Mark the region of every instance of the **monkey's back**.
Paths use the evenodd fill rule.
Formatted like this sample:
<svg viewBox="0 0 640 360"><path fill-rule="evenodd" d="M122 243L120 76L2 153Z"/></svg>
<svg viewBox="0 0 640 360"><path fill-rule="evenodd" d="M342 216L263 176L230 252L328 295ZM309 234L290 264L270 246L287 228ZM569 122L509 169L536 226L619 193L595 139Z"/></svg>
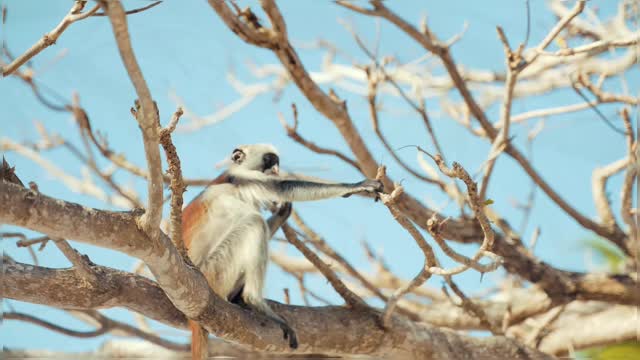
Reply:
<svg viewBox="0 0 640 360"><path fill-rule="evenodd" d="M237 283L241 281L241 273L232 267L239 265L233 259L229 259L225 248L233 245L235 239L234 234L239 233L250 218L254 224L256 220L267 226L260 212L260 207L255 202L240 195L236 185L229 182L222 182L209 186L183 209L183 237L189 256L193 262L204 274L213 290L222 297L226 297L231 289L235 288Z"/></svg>

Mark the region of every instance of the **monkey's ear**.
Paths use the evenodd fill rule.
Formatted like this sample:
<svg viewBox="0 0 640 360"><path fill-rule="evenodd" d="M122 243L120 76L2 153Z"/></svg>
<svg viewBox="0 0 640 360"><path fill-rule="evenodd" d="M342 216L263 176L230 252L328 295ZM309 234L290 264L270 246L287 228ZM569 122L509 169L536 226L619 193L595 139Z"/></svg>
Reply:
<svg viewBox="0 0 640 360"><path fill-rule="evenodd" d="M244 160L246 156L244 152L240 149L235 149L232 154L231 159L234 163L239 164L241 164Z"/></svg>

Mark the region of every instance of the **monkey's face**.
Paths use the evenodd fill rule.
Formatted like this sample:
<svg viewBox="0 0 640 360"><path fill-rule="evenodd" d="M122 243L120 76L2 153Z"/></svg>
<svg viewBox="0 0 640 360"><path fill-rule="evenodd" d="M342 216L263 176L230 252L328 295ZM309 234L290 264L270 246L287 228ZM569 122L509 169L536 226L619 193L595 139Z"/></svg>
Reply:
<svg viewBox="0 0 640 360"><path fill-rule="evenodd" d="M279 157L276 149L272 145L264 144L255 144L253 145L246 145L240 146L234 150L231 156L231 159L233 163L232 167L241 168L246 170L257 171L267 174L274 175L278 175L279 171Z"/></svg>

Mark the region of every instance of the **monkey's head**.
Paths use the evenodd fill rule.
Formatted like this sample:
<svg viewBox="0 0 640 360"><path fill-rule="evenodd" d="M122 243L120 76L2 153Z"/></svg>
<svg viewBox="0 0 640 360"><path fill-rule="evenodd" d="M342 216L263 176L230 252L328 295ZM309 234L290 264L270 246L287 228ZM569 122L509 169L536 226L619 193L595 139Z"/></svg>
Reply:
<svg viewBox="0 0 640 360"><path fill-rule="evenodd" d="M267 144L253 144L251 145L243 145L233 150L231 157L232 164L230 165L230 169L240 169L252 171L258 171L266 174L275 175L279 175L279 158L277 150L274 146Z"/></svg>

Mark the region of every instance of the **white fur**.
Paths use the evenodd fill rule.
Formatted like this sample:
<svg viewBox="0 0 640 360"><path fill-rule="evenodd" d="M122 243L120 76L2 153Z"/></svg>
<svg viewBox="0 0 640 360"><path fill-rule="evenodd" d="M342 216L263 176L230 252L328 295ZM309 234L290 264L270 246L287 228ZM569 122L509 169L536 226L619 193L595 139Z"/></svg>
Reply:
<svg viewBox="0 0 640 360"><path fill-rule="evenodd" d="M278 154L274 146L265 144L239 146L246 156L240 163L230 163L228 173L232 179L232 183L217 184L206 188L200 199L207 209L203 225L192 234L189 256L205 275L212 289L223 298L233 295L244 285L242 295L244 302L285 326L285 321L271 310L263 298L263 288L268 257L268 241L288 215L276 215L267 222L261 215L261 209L274 203L314 200L341 196L364 190L352 184L288 183L284 187L280 182L284 180L267 169L263 172L263 155L267 153Z"/></svg>

